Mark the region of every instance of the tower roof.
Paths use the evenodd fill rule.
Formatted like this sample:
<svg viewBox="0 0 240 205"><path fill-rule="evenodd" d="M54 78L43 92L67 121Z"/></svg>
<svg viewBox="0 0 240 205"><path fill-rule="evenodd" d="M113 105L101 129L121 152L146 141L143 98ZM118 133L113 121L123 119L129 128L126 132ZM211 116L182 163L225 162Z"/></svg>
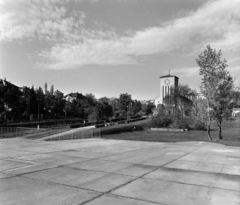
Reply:
<svg viewBox="0 0 240 205"><path fill-rule="evenodd" d="M168 74L170 75L160 76L160 78L161 78L174 77L178 79L180 79L176 76L172 75Z"/></svg>

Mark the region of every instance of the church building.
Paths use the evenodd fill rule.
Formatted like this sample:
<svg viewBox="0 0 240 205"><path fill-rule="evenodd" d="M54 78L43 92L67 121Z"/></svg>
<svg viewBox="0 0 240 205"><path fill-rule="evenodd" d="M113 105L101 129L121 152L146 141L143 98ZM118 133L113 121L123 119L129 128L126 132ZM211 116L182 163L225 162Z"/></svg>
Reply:
<svg viewBox="0 0 240 205"><path fill-rule="evenodd" d="M173 88L178 86L178 84L179 78L176 76L170 75L170 72L169 75L163 76L160 77L160 94L154 101L156 107L160 104L166 105L164 104L166 104L165 99L165 97L169 95L171 91L171 87L173 87Z"/></svg>

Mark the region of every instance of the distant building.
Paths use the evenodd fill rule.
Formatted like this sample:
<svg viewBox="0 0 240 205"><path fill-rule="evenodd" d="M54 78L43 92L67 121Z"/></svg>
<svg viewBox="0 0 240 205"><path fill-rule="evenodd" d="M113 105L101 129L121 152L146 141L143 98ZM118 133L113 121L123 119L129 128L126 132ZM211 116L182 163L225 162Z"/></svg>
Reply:
<svg viewBox="0 0 240 205"><path fill-rule="evenodd" d="M62 91L56 90L54 93L55 98L56 97L63 98L64 97L64 93L60 92Z"/></svg>
<svg viewBox="0 0 240 205"><path fill-rule="evenodd" d="M148 104L156 102L153 100L141 100L141 102L140 100L141 104Z"/></svg>
<svg viewBox="0 0 240 205"><path fill-rule="evenodd" d="M177 87L178 85L179 78L177 76L169 75L171 74L165 76L161 76L160 79L160 95L156 98L154 99L154 103L156 107L160 104L166 105L164 104L166 104L165 99L165 97L171 94L171 88Z"/></svg>
<svg viewBox="0 0 240 205"><path fill-rule="evenodd" d="M16 85L11 83L11 82L6 80L6 77L4 80L0 79L0 86L3 86L8 87L6 86L18 89L19 89L21 92L23 88L21 87L16 86Z"/></svg>
<svg viewBox="0 0 240 205"><path fill-rule="evenodd" d="M240 108L233 108L232 113L232 115L233 117L240 116Z"/></svg>
<svg viewBox="0 0 240 205"><path fill-rule="evenodd" d="M197 93L197 99L205 99L205 96L201 93Z"/></svg>
<svg viewBox="0 0 240 205"><path fill-rule="evenodd" d="M64 96L64 99L69 102L72 102L74 100L87 100L88 98L80 93L76 92L77 93L71 93L67 95Z"/></svg>

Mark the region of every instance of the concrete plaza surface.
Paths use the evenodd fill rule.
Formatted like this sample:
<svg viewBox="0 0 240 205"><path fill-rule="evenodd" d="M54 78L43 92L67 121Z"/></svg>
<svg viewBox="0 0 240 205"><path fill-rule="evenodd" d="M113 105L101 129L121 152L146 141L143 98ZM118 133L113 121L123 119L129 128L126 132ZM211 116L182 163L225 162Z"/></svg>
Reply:
<svg viewBox="0 0 240 205"><path fill-rule="evenodd" d="M14 138L16 139L0 139L0 205L33 205L37 204L50 205L82 204L91 205L148 205L160 204L165 205L240 205L240 148L221 145L212 143L200 142L165 143L98 139L90 139L62 141L45 141Z"/></svg>

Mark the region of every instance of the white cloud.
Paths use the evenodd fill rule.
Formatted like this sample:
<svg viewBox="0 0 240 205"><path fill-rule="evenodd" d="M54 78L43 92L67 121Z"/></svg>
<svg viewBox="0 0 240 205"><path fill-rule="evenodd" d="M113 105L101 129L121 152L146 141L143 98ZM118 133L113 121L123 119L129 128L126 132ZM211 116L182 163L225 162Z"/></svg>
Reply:
<svg viewBox="0 0 240 205"><path fill-rule="evenodd" d="M108 65L131 64L138 64L141 57L160 53L180 52L187 55L197 49L197 53L201 52L206 46L206 44L210 44L216 48L221 49L225 52L231 52L237 54L240 49L240 0L220 0L210 1L201 7L196 11L191 13L186 16L166 23L161 27L151 27L141 31L137 31L130 34L126 32L126 36L119 36L114 30L103 32L86 30L82 26L86 17L82 11L80 14L73 12L67 16L66 0L56 0L34 1L25 8L27 0L17 1L25 6L21 6L19 10L17 6L7 7L11 3L4 3L6 11L0 19L0 23L9 20L19 31L19 26L30 25L25 27L26 32L17 32L18 34L13 35L6 31L2 36L3 39L10 36L15 39L31 38L38 37L46 40L50 39L56 41L55 45L48 50L42 51L39 55L43 60L39 67L51 69L62 69L77 68L82 66L91 64ZM36 1L41 5L41 10L35 5ZM16 16L20 16L18 20Z"/></svg>
<svg viewBox="0 0 240 205"><path fill-rule="evenodd" d="M6 41L4 42L12 41L20 39L33 39L37 38L42 39L51 39L51 41L58 40L58 35L62 36L63 40L68 37L68 33L73 33L75 29L79 28L84 22L85 14L81 11L73 11L68 14L67 0L10 0L6 1L4 0L0 0L0 41Z"/></svg>
<svg viewBox="0 0 240 205"><path fill-rule="evenodd" d="M177 74L175 75L180 75L182 77L191 77L195 76L199 74L199 67L185 67L181 68L175 68L171 70L171 72Z"/></svg>

